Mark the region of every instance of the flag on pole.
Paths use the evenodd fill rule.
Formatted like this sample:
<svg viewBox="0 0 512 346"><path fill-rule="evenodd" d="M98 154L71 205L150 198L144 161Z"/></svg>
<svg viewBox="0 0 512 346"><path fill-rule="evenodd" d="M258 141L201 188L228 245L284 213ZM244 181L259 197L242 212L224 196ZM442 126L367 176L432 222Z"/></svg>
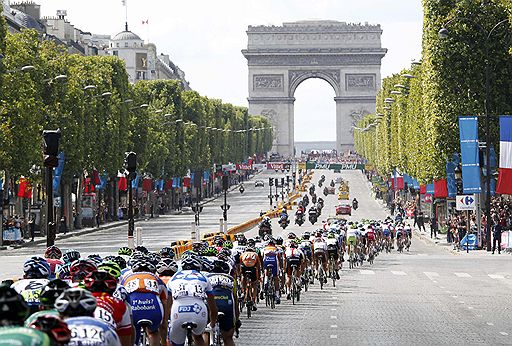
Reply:
<svg viewBox="0 0 512 346"><path fill-rule="evenodd" d="M498 183L496 189L496 193L503 194L512 194L512 116L509 115L505 116L500 116L500 153L499 170Z"/></svg>

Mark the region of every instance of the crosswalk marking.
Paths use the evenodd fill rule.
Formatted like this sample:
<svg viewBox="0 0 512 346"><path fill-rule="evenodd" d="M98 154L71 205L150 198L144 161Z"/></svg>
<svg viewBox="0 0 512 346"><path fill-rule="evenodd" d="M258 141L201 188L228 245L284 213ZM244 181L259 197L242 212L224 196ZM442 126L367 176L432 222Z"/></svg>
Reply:
<svg viewBox="0 0 512 346"><path fill-rule="evenodd" d="M400 276L404 276L407 275L405 272L401 271L391 271L392 274Z"/></svg>
<svg viewBox="0 0 512 346"><path fill-rule="evenodd" d="M493 279L504 279L505 277L503 275L495 274L488 274L489 277Z"/></svg>
<svg viewBox="0 0 512 346"><path fill-rule="evenodd" d="M360 273L364 275L373 275L376 273L372 270L360 270Z"/></svg>
<svg viewBox="0 0 512 346"><path fill-rule="evenodd" d="M466 273L453 273L458 277L462 278L466 278L473 277L470 274Z"/></svg>
<svg viewBox="0 0 512 346"><path fill-rule="evenodd" d="M439 274L436 272L424 272L425 275L430 278L435 277L439 277Z"/></svg>

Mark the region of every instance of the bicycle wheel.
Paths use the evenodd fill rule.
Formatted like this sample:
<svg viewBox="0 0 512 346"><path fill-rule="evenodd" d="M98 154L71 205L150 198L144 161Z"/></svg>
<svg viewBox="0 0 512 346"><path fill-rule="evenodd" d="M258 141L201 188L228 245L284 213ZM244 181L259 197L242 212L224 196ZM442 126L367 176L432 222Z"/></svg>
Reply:
<svg viewBox="0 0 512 346"><path fill-rule="evenodd" d="M298 303L300 300L301 292L301 288L299 279L297 277L296 282L296 294L297 298L296 299Z"/></svg>
<svg viewBox="0 0 512 346"><path fill-rule="evenodd" d="M250 319L252 314L252 305L250 301L247 301L246 304L247 310L246 308L247 312L247 318Z"/></svg>
<svg viewBox="0 0 512 346"><path fill-rule="evenodd" d="M294 279L292 279L291 290L292 305L295 305L296 295L296 285Z"/></svg>
<svg viewBox="0 0 512 346"><path fill-rule="evenodd" d="M324 274L323 267L320 267L319 270L319 278L321 290L323 290L324 282Z"/></svg>

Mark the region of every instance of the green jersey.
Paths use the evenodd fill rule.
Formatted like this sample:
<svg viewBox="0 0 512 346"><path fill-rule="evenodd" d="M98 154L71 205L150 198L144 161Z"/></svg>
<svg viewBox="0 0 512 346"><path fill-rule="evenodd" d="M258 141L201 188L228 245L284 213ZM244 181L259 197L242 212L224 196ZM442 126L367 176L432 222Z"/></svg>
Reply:
<svg viewBox="0 0 512 346"><path fill-rule="evenodd" d="M40 316L49 315L55 316L59 317L59 313L55 310L53 309L51 310L44 310L36 312L29 316L26 320L24 325L27 327Z"/></svg>
<svg viewBox="0 0 512 346"><path fill-rule="evenodd" d="M21 346L51 346L50 338L44 333L32 328L20 327L0 327L0 346L10 346L14 345Z"/></svg>

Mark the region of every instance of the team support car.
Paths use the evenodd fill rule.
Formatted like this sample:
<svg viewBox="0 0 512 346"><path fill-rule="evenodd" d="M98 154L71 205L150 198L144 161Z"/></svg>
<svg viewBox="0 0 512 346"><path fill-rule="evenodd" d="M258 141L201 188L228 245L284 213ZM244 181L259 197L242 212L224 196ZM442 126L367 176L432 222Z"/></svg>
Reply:
<svg viewBox="0 0 512 346"><path fill-rule="evenodd" d="M255 181L255 187L264 187L264 182L260 180L256 180L258 181Z"/></svg>
<svg viewBox="0 0 512 346"><path fill-rule="evenodd" d="M349 204L343 204L345 203L338 205L336 208L336 215L347 215L351 216L351 212L352 208Z"/></svg>

